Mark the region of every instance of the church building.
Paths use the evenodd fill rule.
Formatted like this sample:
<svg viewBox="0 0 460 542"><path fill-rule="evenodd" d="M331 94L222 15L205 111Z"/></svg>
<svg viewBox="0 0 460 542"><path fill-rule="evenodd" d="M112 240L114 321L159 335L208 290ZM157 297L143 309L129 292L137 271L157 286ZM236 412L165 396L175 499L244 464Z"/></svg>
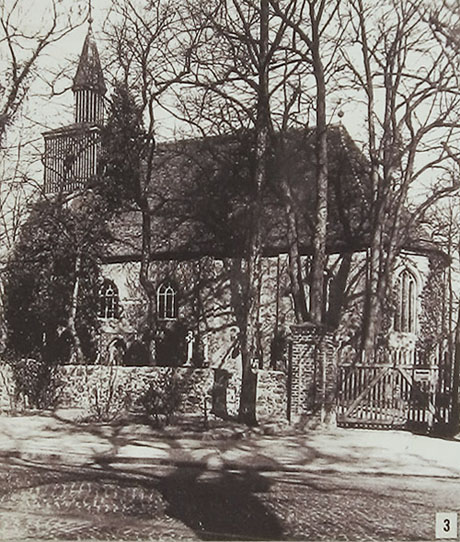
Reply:
<svg viewBox="0 0 460 542"><path fill-rule="evenodd" d="M155 350L147 353L142 344L140 323L143 319L146 304L139 283L141 234L139 213L131 212L119 216L112 226L113 242L104 256L103 279L99 292L100 337L98 363L211 367L239 370L238 333L232 305L232 257L237 256L245 235L244 210L250 191L246 186L251 166L247 141L222 136L157 145L152 187L152 230L151 279L155 285ZM286 155L273 157L270 181L264 196L262 278L258 295L259 367L287 370L289 334L295 319L289 272L286 212L277 181L280 175L288 176L292 184L302 262L307 277L311 256L311 222L314 169L314 130L288 132ZM359 341L359 329L365 280L364 265L368 242L370 187L363 156L341 124L329 127L329 212L328 265L324 311L326 323L335 331L342 353L353 352ZM99 134L104 122L104 104L107 92L97 46L90 26L82 50L72 88L75 98L75 123L45 132L45 194L68 193L83 189L97 170L100 147ZM445 257L429 240L418 234L409 241L399 260L394 277L394 293L384 325L388 343L408 361L433 338L433 329L442 336Z"/></svg>

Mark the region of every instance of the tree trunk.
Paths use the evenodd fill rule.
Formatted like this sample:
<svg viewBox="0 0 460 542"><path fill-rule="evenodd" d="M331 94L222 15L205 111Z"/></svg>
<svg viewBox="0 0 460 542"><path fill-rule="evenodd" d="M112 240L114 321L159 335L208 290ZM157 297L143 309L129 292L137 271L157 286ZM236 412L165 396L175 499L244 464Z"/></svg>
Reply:
<svg viewBox="0 0 460 542"><path fill-rule="evenodd" d="M326 319L328 325L332 328L336 329L339 325L341 318L343 309L346 304L346 291L347 283L351 267L352 257L352 253L346 253L342 256L342 260L331 289L329 308Z"/></svg>
<svg viewBox="0 0 460 542"><path fill-rule="evenodd" d="M326 107L326 87L323 67L320 54L320 38L316 19L312 17L313 36L312 41L312 56L317 93L316 102L316 191L315 224L313 242L313 258L312 263L310 316L313 323L320 325L323 319L324 297L324 277L326 262L327 223L328 217L328 178Z"/></svg>
<svg viewBox="0 0 460 542"><path fill-rule="evenodd" d="M364 307L362 335L362 341L361 356L366 360L370 361L374 358L377 338L382 328L382 317L384 310L385 301L388 294L388 287L390 283L392 265L391 264L392 258L390 254L384 254L384 248L381 244L370 249L370 259Z"/></svg>
<svg viewBox="0 0 460 542"><path fill-rule="evenodd" d="M76 255L74 271L75 276L71 302L71 308L68 320L68 328L72 336L73 342L72 340L71 362L76 364L81 363L83 359L83 355L80 338L79 337L76 326L76 322L78 306L78 300L80 284L81 263L82 257L81 248L79 248Z"/></svg>
<svg viewBox="0 0 460 542"><path fill-rule="evenodd" d="M299 246L299 241L296 214L293 202L293 197L291 187L283 172L280 177L280 185L284 196L283 200L287 223L288 259L288 273L290 278L296 321L299 324L308 320L307 302L304 289L305 279L302 267Z"/></svg>
<svg viewBox="0 0 460 542"><path fill-rule="evenodd" d="M452 407L451 430L451 434L456 434L459 429L459 416L460 412L459 405L459 382L460 360L460 311L456 327L455 340L455 352L452 369L453 373L452 386Z"/></svg>
<svg viewBox="0 0 460 542"><path fill-rule="evenodd" d="M249 425L257 424L256 415L257 375L256 370L257 342L258 296L261 269L260 260L262 246L261 237L262 192L267 173L267 159L269 144L269 105L268 82L268 39L269 5L268 0L261 0L260 25L259 78L257 104L256 137L256 158L254 199L252 207L252 220L248 252L247 277L245 296L246 316L246 325L245 329L240 326L240 340L242 360L242 382L239 412L239 420Z"/></svg>
<svg viewBox="0 0 460 542"><path fill-rule="evenodd" d="M378 237L378 232L374 231L372 239L372 243L367 255L366 272L366 284L364 300L362 333L361 346L361 356L369 360L373 358L376 338L378 333L381 310L380 305L381 301L378 294L380 275L379 271L381 255L380 253L382 249L380 240Z"/></svg>
<svg viewBox="0 0 460 542"><path fill-rule="evenodd" d="M140 198L139 206L142 214L142 244L140 268L139 276L141 285L145 293L147 300L147 311L143 341L148 351L151 365L154 362L152 352L152 343L154 339L155 309L155 287L149 277L151 248L151 219L147 196Z"/></svg>

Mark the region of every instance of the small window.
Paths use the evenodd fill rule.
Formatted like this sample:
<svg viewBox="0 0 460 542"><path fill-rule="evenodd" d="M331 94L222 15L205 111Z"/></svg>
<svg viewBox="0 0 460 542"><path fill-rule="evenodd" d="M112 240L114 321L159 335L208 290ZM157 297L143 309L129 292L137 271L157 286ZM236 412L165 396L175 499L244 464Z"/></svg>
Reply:
<svg viewBox="0 0 460 542"><path fill-rule="evenodd" d="M168 282L160 284L157 290L157 312L159 320L173 320L177 318L177 292L175 288Z"/></svg>
<svg viewBox="0 0 460 542"><path fill-rule="evenodd" d="M399 275L397 283L397 304L395 318L395 330L400 332L411 333L416 333L417 311L417 285L415 277L409 270L405 269Z"/></svg>
<svg viewBox="0 0 460 542"><path fill-rule="evenodd" d="M119 298L118 291L116 285L111 281L105 279L99 290L99 306L98 317L106 319L115 318L119 318Z"/></svg>

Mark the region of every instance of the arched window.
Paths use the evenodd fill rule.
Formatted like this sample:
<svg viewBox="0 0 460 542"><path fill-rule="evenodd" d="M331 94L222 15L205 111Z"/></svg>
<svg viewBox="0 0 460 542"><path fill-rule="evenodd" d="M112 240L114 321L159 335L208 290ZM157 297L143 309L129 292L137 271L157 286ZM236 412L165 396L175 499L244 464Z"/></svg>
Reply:
<svg viewBox="0 0 460 542"><path fill-rule="evenodd" d="M111 281L106 279L102 284L99 290L99 304L98 317L106 319L115 318L119 318L119 297L117 288L115 284Z"/></svg>
<svg viewBox="0 0 460 542"><path fill-rule="evenodd" d="M397 281L397 302L395 318L395 330L401 332L412 333L416 333L417 315L417 284L415 276L407 269L404 269L400 274Z"/></svg>
<svg viewBox="0 0 460 542"><path fill-rule="evenodd" d="M160 320L172 320L177 318L177 292L175 288L169 282L165 282L160 285L157 290L157 315Z"/></svg>

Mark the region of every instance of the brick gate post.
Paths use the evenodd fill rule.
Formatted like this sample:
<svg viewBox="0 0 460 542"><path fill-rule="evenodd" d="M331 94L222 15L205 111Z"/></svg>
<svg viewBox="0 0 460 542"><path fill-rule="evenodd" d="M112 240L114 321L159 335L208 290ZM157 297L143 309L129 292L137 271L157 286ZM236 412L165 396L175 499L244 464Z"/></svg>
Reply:
<svg viewBox="0 0 460 542"><path fill-rule="evenodd" d="M332 333L308 323L291 327L291 335L289 365L289 399L288 403L289 415L289 421L294 422L305 421L311 418L323 423L335 424L336 418L337 363Z"/></svg>

